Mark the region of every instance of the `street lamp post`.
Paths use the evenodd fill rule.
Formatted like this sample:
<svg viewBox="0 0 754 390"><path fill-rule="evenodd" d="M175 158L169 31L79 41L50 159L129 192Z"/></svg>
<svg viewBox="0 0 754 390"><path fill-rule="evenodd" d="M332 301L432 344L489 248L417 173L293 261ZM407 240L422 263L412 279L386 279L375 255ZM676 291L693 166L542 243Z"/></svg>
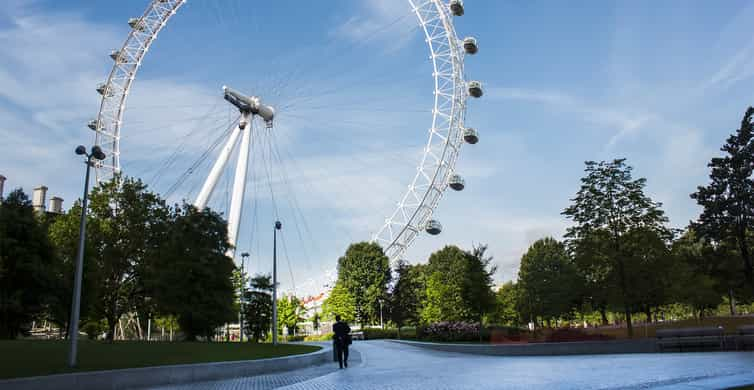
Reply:
<svg viewBox="0 0 754 390"><path fill-rule="evenodd" d="M241 254L242 259L241 276L240 300L239 321L239 334L240 342L243 343L244 329L244 306L246 277L245 276L245 260L249 257L249 253L245 252Z"/></svg>
<svg viewBox="0 0 754 390"><path fill-rule="evenodd" d="M277 231L282 229L282 225L280 221L276 221L274 225L273 238L273 291L272 302L273 306L272 319L272 335L273 345L277 345L277 298L276 300L277 292L277 277L276 254L276 239Z"/></svg>
<svg viewBox="0 0 754 390"><path fill-rule="evenodd" d="M380 321L381 329L384 329L383 314L383 299L379 299L380 309Z"/></svg>
<svg viewBox="0 0 754 390"><path fill-rule="evenodd" d="M68 366L72 368L76 367L77 357L78 324L80 315L80 306L82 282L83 265L83 261L85 246L86 220L86 215L88 204L88 195L90 175L90 170L93 164L93 159L99 161L104 160L106 156L99 146L92 146L89 154L84 146L80 145L75 149L75 154L86 156L86 170L80 222L79 239L74 280L74 287L70 319L69 334L70 344L68 358Z"/></svg>

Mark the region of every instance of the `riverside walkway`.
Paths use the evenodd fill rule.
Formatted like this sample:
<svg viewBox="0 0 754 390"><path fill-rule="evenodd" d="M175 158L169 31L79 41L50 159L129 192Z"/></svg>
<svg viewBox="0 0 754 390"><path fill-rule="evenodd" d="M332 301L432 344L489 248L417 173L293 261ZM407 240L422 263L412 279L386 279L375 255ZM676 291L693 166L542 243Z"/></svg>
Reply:
<svg viewBox="0 0 754 390"><path fill-rule="evenodd" d="M348 369L338 371L336 363L293 371L261 376L156 388L154 390L295 389L450 389L683 389L711 389L731 387L754 383L754 352L732 352L601 355L510 357L500 356L481 356L434 351L387 341L354 342L353 358Z"/></svg>

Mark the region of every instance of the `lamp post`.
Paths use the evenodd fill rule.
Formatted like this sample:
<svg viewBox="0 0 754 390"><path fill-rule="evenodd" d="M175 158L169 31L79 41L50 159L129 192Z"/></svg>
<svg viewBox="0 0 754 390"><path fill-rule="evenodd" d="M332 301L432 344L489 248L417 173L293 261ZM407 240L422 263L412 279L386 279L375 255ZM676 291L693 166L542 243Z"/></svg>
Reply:
<svg viewBox="0 0 754 390"><path fill-rule="evenodd" d="M246 281L245 272L245 260L249 257L249 253L245 252L241 254L242 259L241 276L240 300L239 321L239 336L241 344L243 342L244 328L244 310L245 288Z"/></svg>
<svg viewBox="0 0 754 390"><path fill-rule="evenodd" d="M383 314L383 299L381 298L379 299L380 309L380 321L381 329L384 329Z"/></svg>
<svg viewBox="0 0 754 390"><path fill-rule="evenodd" d="M82 282L83 261L85 246L86 220L86 215L88 204L88 195L90 174L90 170L93 164L93 160L103 161L106 157L99 146L92 146L89 154L86 150L86 147L79 145L75 150L76 155L86 155L86 170L80 222L79 239L74 280L74 287L70 319L69 334L70 344L68 358L68 366L72 368L76 366L77 358L77 349L78 325L80 314L80 306Z"/></svg>
<svg viewBox="0 0 754 390"><path fill-rule="evenodd" d="M277 231L282 229L282 225L280 221L276 221L274 225L273 236L273 291L272 302L273 306L272 319L272 337L273 345L277 345L277 298L276 300L277 292L277 278L276 255L276 239Z"/></svg>

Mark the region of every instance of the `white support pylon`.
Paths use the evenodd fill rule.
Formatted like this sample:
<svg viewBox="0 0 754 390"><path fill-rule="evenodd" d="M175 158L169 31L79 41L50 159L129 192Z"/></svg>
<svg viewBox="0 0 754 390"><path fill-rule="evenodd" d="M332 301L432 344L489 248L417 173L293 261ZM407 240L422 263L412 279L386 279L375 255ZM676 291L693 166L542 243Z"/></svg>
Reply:
<svg viewBox="0 0 754 390"><path fill-rule="evenodd" d="M197 209L202 210L206 207L209 200L217 184L232 153L239 136L243 130L238 125L233 131L228 141L222 150L211 170L203 186L194 203L194 205ZM250 114L241 114L245 117L241 119L248 121Z"/></svg>
<svg viewBox="0 0 754 390"><path fill-rule="evenodd" d="M235 250L237 243L237 236L240 225L246 188L248 163L249 159L251 138L253 127L253 116L249 119L245 130L243 130L243 135L238 157L234 180L233 189L228 220L228 238L229 242L232 246L227 253L229 257L234 258Z"/></svg>

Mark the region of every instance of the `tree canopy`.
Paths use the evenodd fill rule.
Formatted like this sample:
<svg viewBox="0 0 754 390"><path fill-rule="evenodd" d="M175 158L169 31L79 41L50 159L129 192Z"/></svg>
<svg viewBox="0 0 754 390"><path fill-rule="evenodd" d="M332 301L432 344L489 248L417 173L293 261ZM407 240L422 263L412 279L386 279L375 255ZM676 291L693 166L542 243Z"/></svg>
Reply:
<svg viewBox="0 0 754 390"><path fill-rule="evenodd" d="M12 192L0 204L0 338L16 338L35 315L40 312L50 297L47 288L52 282L48 269L53 265L53 251L42 223L35 214L30 201L24 192L19 189Z"/></svg>
<svg viewBox="0 0 754 390"><path fill-rule="evenodd" d="M387 298L387 289L391 279L391 273L389 260L379 245L375 243L361 242L350 245L345 254L338 259L338 279L336 284L346 291L353 300L356 320L362 324L369 324L379 322L380 300Z"/></svg>
<svg viewBox="0 0 754 390"><path fill-rule="evenodd" d="M634 251L641 249L629 244L631 237L630 233L637 230L654 232L662 238L669 239L671 234L665 225L668 221L663 212L660 203L655 202L644 193L646 178L632 178L632 168L625 163L625 159L618 159L608 162L586 161L585 175L581 180L581 186L570 206L562 212L575 224L567 229L566 237L573 251L579 254L588 254L589 259L576 262L589 265L592 271L599 268L605 278L598 283L608 283L619 291L618 304L622 307L626 319L629 336L633 334L631 319L633 304L631 298L630 267L627 263L639 255ZM605 297L600 297L598 301L603 301Z"/></svg>
<svg viewBox="0 0 754 390"><path fill-rule="evenodd" d="M754 108L749 107L746 111L739 127L728 139L721 149L725 156L713 158L708 165L711 171L709 185L699 186L696 192L690 195L703 209L698 221L693 224L694 229L703 237L718 243L730 243L737 248L742 264L742 272L751 291L754 295L754 259L753 261L754 231L754 126L752 122Z"/></svg>

